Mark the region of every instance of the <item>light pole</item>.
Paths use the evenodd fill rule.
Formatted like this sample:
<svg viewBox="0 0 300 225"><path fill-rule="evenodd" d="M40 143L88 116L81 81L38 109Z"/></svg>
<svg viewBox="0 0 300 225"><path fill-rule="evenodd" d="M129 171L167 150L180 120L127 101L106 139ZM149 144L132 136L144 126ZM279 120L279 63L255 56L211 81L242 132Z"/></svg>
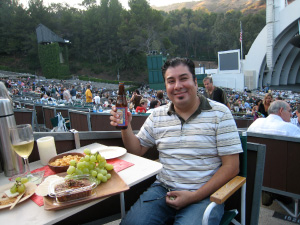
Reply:
<svg viewBox="0 0 300 225"><path fill-rule="evenodd" d="M120 76L119 74L119 70L118 68L118 72L117 77L119 83Z"/></svg>

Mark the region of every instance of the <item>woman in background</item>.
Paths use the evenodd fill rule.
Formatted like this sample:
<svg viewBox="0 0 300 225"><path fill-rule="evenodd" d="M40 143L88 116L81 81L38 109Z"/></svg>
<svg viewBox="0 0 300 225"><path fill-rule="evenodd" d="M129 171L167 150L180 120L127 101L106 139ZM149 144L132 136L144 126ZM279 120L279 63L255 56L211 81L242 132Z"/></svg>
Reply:
<svg viewBox="0 0 300 225"><path fill-rule="evenodd" d="M160 102L160 105L165 105L169 102L164 98L164 94L163 91L158 91L157 94L157 98Z"/></svg>
<svg viewBox="0 0 300 225"><path fill-rule="evenodd" d="M141 99L142 101L142 96L140 94L139 90L136 90L133 94L131 100L130 100L134 105L135 110L138 106L142 106L140 104Z"/></svg>
<svg viewBox="0 0 300 225"><path fill-rule="evenodd" d="M255 104L252 109L252 115L255 116L255 113L259 112L258 111L259 105L261 104L262 100L261 99L257 99L255 102Z"/></svg>
<svg viewBox="0 0 300 225"><path fill-rule="evenodd" d="M258 112L264 115L264 117L267 117L268 115L268 109L273 99L273 97L271 93L267 93L264 98L262 103L260 104L258 108Z"/></svg>

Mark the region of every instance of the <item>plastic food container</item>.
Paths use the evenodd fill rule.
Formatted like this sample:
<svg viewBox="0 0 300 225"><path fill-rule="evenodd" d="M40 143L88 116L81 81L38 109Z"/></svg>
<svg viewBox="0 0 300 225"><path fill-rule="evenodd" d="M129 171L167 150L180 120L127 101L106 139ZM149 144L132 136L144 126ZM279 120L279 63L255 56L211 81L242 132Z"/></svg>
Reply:
<svg viewBox="0 0 300 225"><path fill-rule="evenodd" d="M49 196L52 197L56 198L56 202L58 203L62 203L79 200L85 198L87 198L95 194L95 189L97 186L95 178L89 175L75 175L71 177L73 178L69 178L62 180L57 180L50 183L49 188Z"/></svg>

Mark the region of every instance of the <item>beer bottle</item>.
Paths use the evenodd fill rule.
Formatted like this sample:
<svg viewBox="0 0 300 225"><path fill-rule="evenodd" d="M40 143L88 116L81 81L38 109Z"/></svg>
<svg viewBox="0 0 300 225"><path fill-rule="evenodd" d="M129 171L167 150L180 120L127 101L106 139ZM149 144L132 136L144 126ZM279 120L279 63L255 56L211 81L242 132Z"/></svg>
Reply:
<svg viewBox="0 0 300 225"><path fill-rule="evenodd" d="M127 103L125 90L124 83L122 82L119 83L119 88L116 105L117 113L118 113L120 117L119 116L120 121L119 121L117 126L115 127L118 129L127 129L128 123L128 115L127 113L128 109L128 105Z"/></svg>

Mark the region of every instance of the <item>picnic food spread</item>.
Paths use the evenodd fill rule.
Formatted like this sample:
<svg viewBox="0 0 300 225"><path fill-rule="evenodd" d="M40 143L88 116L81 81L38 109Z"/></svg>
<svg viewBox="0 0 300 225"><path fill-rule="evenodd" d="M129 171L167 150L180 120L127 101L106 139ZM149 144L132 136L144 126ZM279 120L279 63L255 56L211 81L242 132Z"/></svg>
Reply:
<svg viewBox="0 0 300 225"><path fill-rule="evenodd" d="M47 177L44 182L40 184L36 190L36 194L42 196L46 196L55 197L57 203L62 203L88 197L92 195L94 190L99 184L107 182L111 178L111 174L107 172L113 169L113 165L107 163L104 157L103 157L97 152L92 154L90 149L84 149L85 157L71 159L71 158L67 156L69 160L68 159L69 166L67 170L67 175L63 178L59 176L55 175Z"/></svg>

